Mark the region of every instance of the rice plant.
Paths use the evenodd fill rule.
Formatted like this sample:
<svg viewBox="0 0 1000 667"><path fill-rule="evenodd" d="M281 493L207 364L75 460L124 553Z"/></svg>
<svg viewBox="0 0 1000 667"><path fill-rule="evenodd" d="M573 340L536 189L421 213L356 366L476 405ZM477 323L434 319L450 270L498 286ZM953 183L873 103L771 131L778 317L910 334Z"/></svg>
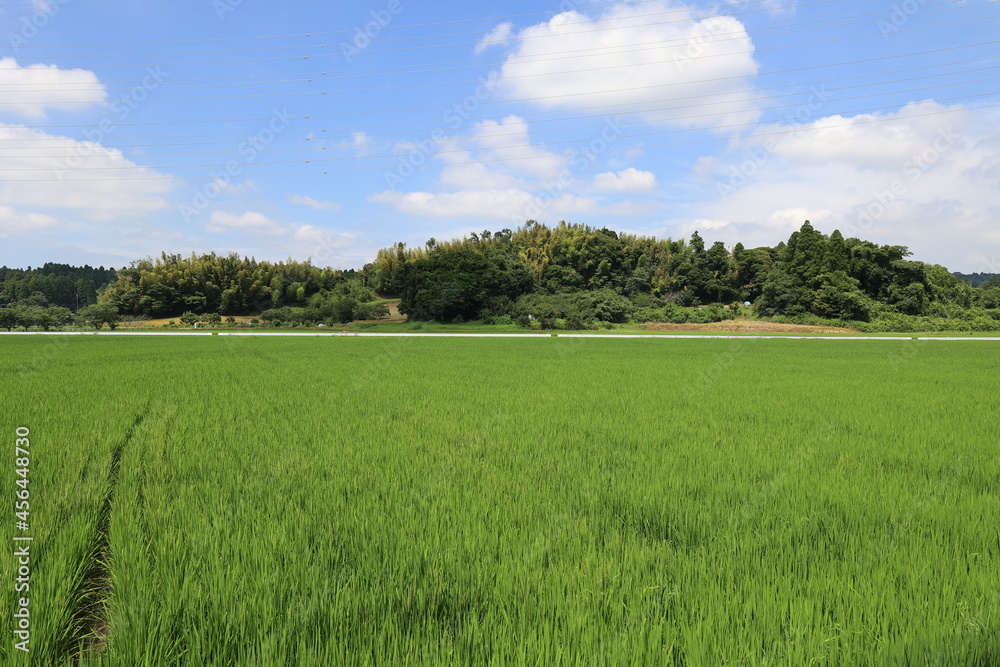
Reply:
<svg viewBox="0 0 1000 667"><path fill-rule="evenodd" d="M38 661L111 665L556 664L774 665L992 664L1000 659L1000 496L999 419L993 390L1000 354L974 342L735 340L210 339L80 339L5 397L4 429L26 421L37 435L38 523ZM0 347L0 369L10 370L39 343L26 337ZM106 579L89 578L103 598L88 617L79 610L93 599L81 584L95 559L95 543ZM4 559L2 581L11 582L11 559ZM9 473L3 480L5 497L14 495ZM104 529L101 508L111 499Z"/></svg>

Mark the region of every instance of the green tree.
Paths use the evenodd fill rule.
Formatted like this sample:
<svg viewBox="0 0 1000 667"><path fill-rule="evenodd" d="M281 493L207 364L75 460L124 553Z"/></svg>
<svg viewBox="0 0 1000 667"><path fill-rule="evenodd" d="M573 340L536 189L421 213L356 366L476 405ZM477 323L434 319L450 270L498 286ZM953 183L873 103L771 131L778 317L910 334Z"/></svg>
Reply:
<svg viewBox="0 0 1000 667"><path fill-rule="evenodd" d="M826 248L825 267L826 271L831 272L841 271L846 272L850 271L850 260L848 250L843 236L839 230L834 230L830 237Z"/></svg>
<svg viewBox="0 0 1000 667"><path fill-rule="evenodd" d="M864 321L869 321L873 305L871 301L860 289L860 283L842 270L818 276L819 287L814 293L810 311L822 317L833 319Z"/></svg>
<svg viewBox="0 0 1000 667"><path fill-rule="evenodd" d="M489 257L470 250L443 251L438 250L426 257L403 265L399 277L402 293L399 311L418 320L435 320L450 322L460 315L466 320L478 319L488 300L494 297L505 296L513 299L529 291L534 284L530 270L520 259L501 255Z"/></svg>
<svg viewBox="0 0 1000 667"><path fill-rule="evenodd" d="M47 310L47 314L50 320L51 326L60 327L65 325L71 322L73 318L73 312L68 308L60 306L50 306Z"/></svg>
<svg viewBox="0 0 1000 667"><path fill-rule="evenodd" d="M88 325L94 327L97 331L106 324L112 329L116 328L120 318L117 307L108 303L93 304L80 309L77 313L77 318Z"/></svg>
<svg viewBox="0 0 1000 667"><path fill-rule="evenodd" d="M50 306L46 308L35 307L30 307L32 324L40 328L45 331L49 331L52 327L61 327L72 319L72 312L67 308L59 306Z"/></svg>
<svg viewBox="0 0 1000 667"><path fill-rule="evenodd" d="M329 317L333 322L345 324L355 320L355 313L358 307L358 302L351 296L347 296L336 299L332 302L328 311Z"/></svg>
<svg viewBox="0 0 1000 667"><path fill-rule="evenodd" d="M32 327L37 326L47 325L47 319L45 315L45 309L34 300L29 300L21 302L17 305L16 310L18 325L25 331Z"/></svg>
<svg viewBox="0 0 1000 667"><path fill-rule="evenodd" d="M827 257L827 240L825 236L813 228L809 221L805 222L797 232L793 232L788 241L784 265L786 272L795 277L803 286L812 287L813 282L824 270Z"/></svg>
<svg viewBox="0 0 1000 667"><path fill-rule="evenodd" d="M383 303L360 303L355 307L354 316L354 320L363 320L380 319L389 315L389 308Z"/></svg>
<svg viewBox="0 0 1000 667"><path fill-rule="evenodd" d="M976 302L980 307L994 309L1000 309L1000 286L987 288L983 287L976 293Z"/></svg>
<svg viewBox="0 0 1000 667"><path fill-rule="evenodd" d="M796 315L806 312L812 300L809 292L796 277L791 275L779 267L775 267L769 274L755 305L755 311L760 315L764 316L785 315Z"/></svg>
<svg viewBox="0 0 1000 667"><path fill-rule="evenodd" d="M17 310L10 308L0 308L0 327L10 331L14 328L19 325Z"/></svg>

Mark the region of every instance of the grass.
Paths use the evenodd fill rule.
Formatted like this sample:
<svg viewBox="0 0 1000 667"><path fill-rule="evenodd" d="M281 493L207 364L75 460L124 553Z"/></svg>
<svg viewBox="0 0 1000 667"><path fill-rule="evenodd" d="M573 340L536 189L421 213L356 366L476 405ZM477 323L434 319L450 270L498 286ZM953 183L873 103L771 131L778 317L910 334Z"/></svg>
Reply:
<svg viewBox="0 0 1000 667"><path fill-rule="evenodd" d="M992 664L1000 660L1000 458L994 388L1000 354L977 343L687 340L664 346L652 342L590 339L73 339L39 364L24 366L50 339L8 336L0 347L0 369L8 379L2 420L5 433L28 424L34 439L32 494L39 562L34 664L60 664L75 652L60 638L81 636L71 623L92 553L115 450L119 455L107 532L110 581L99 647L84 662L109 665L352 664L594 664L777 665ZM8 641L0 643L0 662L19 665ZM11 558L0 559L0 581L11 582ZM13 497L11 474L0 477L0 491Z"/></svg>

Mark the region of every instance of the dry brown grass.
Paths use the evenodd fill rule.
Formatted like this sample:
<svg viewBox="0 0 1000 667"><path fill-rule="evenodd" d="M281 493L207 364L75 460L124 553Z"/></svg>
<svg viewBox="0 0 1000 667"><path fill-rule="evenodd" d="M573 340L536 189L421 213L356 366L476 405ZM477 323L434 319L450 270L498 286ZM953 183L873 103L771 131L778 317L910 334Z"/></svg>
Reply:
<svg viewBox="0 0 1000 667"><path fill-rule="evenodd" d="M753 320L745 321L727 321L703 324L686 323L682 324L664 323L646 323L640 325L640 329L654 331L689 331L739 333L856 333L854 329L823 326L787 324Z"/></svg>
<svg viewBox="0 0 1000 667"><path fill-rule="evenodd" d="M160 327L168 324L172 321L179 326L188 326L181 323L179 317L172 318L168 318L152 319L144 321L130 322L119 322L118 328L154 327ZM253 319L253 316L233 316L237 323L246 323ZM226 317L223 317L223 323L225 323Z"/></svg>

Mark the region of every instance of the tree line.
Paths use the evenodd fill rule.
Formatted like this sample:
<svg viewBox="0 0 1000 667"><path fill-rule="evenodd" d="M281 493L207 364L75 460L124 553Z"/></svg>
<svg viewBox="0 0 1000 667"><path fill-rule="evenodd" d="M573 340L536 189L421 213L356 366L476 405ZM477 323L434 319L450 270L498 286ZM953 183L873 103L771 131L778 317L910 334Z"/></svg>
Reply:
<svg viewBox="0 0 1000 667"><path fill-rule="evenodd" d="M36 306L40 295L46 305L58 306L75 311L85 306L97 303L98 293L117 278L116 270L110 268L106 269L102 266L96 269L88 265L76 267L67 264L47 263L41 267L22 269L0 267L0 307L12 307L33 299Z"/></svg>
<svg viewBox="0 0 1000 667"><path fill-rule="evenodd" d="M1000 277L951 275L944 267L911 260L906 246L882 245L816 229L807 221L776 247L727 246L717 241L708 246L697 231L687 240L658 239L563 222L551 227L530 220L516 230L484 231L444 242L431 238L423 246L409 247L401 243L379 250L374 261L358 271L341 271L292 260L274 263L232 254L168 255L136 261L121 270L48 264L38 269L0 269L0 326L49 328L70 322L73 310L86 316L77 320L96 326L112 325L120 318L179 318L184 322L221 320L222 316L253 315L272 323L331 323L384 317L388 311L376 296L400 298L400 311L413 320L464 321L575 329L625 322L710 322L729 318L749 303L758 316L803 322L822 321L850 322L866 330L1000 329Z"/></svg>
<svg viewBox="0 0 1000 667"><path fill-rule="evenodd" d="M107 272L48 264L37 270L2 269L0 284L0 328L39 328L46 330L74 322L99 328L105 325L113 327L122 319L176 318L184 323L221 321L223 316L256 315L266 322L344 322L387 314L386 306L374 303L371 289L363 286L355 271L339 271L293 260L275 263L229 254L182 255L161 253L160 257L133 261L129 267Z"/></svg>
<svg viewBox="0 0 1000 667"><path fill-rule="evenodd" d="M746 248L741 242L730 248L720 241L708 246L697 231L687 241L651 238L563 222L553 227L530 221L516 230L486 231L450 241L429 240L423 247L408 248L402 242L379 251L374 262L363 267L360 277L380 293L400 297L400 311L418 320L520 322L543 321L547 327L590 325L603 322L646 321L685 321L729 317L727 313L749 301L759 316L844 321L865 323L918 317L975 322L974 328L997 328L1000 317L1000 289L989 281L977 289L940 266L907 259L912 253L903 245L882 245L832 232L829 236L815 229L808 221L777 246ZM711 305L704 314L691 309Z"/></svg>
<svg viewBox="0 0 1000 667"><path fill-rule="evenodd" d="M95 268L88 265L77 267L66 264L46 263L41 267L22 269L0 267L0 327L9 330L20 327L26 329L36 327L45 330L61 327L74 321L74 312L85 312L89 308L97 308L99 296L117 277L115 269Z"/></svg>

